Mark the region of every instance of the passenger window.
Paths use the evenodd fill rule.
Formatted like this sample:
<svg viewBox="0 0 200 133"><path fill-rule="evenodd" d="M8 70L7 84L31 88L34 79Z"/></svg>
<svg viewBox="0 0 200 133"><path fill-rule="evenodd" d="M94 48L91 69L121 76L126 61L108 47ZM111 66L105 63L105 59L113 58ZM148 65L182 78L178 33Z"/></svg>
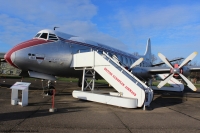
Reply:
<svg viewBox="0 0 200 133"><path fill-rule="evenodd" d="M122 58L122 63L125 64L125 59L123 55Z"/></svg>
<svg viewBox="0 0 200 133"><path fill-rule="evenodd" d="M131 59L129 57L129 65L133 64L131 63Z"/></svg>
<svg viewBox="0 0 200 133"><path fill-rule="evenodd" d="M125 61L126 66L128 64L128 60L129 59L125 58L126 62Z"/></svg>
<svg viewBox="0 0 200 133"><path fill-rule="evenodd" d="M122 63L123 63L123 58L120 54L119 57L119 58Z"/></svg>
<svg viewBox="0 0 200 133"><path fill-rule="evenodd" d="M99 55L100 54L103 54L103 51L102 50L98 50Z"/></svg>
<svg viewBox="0 0 200 133"><path fill-rule="evenodd" d="M131 64L135 63L134 62L133 58L132 60L131 58Z"/></svg>
<svg viewBox="0 0 200 133"><path fill-rule="evenodd" d="M107 54L112 58L112 54L110 53Z"/></svg>
<svg viewBox="0 0 200 133"><path fill-rule="evenodd" d="M126 58L123 56L122 55L123 60L123 64L126 65Z"/></svg>

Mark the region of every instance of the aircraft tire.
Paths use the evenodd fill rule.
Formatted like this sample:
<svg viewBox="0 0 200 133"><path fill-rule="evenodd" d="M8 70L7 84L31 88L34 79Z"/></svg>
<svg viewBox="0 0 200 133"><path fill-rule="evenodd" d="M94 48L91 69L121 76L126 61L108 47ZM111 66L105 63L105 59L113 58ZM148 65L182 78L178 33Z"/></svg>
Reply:
<svg viewBox="0 0 200 133"><path fill-rule="evenodd" d="M50 86L48 92L49 95L53 95L53 90L56 89L52 86Z"/></svg>
<svg viewBox="0 0 200 133"><path fill-rule="evenodd" d="M48 87L45 87L45 91L46 89L45 93L51 96L52 94L53 96L53 90L56 89L52 86Z"/></svg>

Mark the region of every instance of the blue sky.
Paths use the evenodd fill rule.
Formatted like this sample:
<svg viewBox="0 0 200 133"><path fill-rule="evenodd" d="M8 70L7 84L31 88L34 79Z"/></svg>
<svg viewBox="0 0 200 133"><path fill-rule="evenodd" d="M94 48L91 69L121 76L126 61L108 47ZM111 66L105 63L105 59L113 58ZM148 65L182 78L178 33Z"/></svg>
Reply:
<svg viewBox="0 0 200 133"><path fill-rule="evenodd" d="M57 30L67 33L79 36L111 46L126 51L130 53L137 52L142 55L145 51L146 42L148 38L151 38L152 48L152 53L156 55L160 52L170 59L177 57L186 57L190 54L195 51L199 52L199 54L194 60L200 64L200 15L200 1L196 0L60 0L56 1L50 0L0 0L0 52L6 52L15 45L23 41L30 39L40 30L49 28L51 29L55 26L61 27Z"/></svg>

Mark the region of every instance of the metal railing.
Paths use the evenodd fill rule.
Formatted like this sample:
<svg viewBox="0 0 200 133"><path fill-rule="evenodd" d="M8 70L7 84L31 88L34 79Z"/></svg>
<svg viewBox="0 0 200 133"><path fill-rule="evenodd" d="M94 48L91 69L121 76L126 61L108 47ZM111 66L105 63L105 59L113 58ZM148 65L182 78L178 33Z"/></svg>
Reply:
<svg viewBox="0 0 200 133"><path fill-rule="evenodd" d="M118 63L114 60L109 55L104 52L103 51L103 55L107 56L106 57L105 59L114 66L116 67L114 68L116 68L125 75L127 76L125 77L127 77L137 85L139 86L144 90L148 89L148 86L147 86L143 83L136 77L130 72L125 68Z"/></svg>
<svg viewBox="0 0 200 133"><path fill-rule="evenodd" d="M93 50L92 48L90 49L83 49L77 50L77 53L81 53L88 52L96 51L97 53L101 55L106 55L102 57L105 59L110 63L122 73L137 85L144 90L146 90L150 88L147 86L141 81L130 72L125 68L117 62L105 52L101 50Z"/></svg>

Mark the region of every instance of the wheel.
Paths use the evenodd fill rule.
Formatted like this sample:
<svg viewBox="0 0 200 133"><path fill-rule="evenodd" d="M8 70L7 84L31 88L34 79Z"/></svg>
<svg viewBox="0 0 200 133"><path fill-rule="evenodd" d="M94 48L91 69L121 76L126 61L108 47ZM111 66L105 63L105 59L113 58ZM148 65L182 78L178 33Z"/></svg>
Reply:
<svg viewBox="0 0 200 133"><path fill-rule="evenodd" d="M48 86L43 89L45 89L44 93L51 96L52 94L53 96L53 90L56 89L52 86L48 87Z"/></svg>
<svg viewBox="0 0 200 133"><path fill-rule="evenodd" d="M54 90L56 89L52 86L50 86L48 91L48 95L53 95L53 90Z"/></svg>

